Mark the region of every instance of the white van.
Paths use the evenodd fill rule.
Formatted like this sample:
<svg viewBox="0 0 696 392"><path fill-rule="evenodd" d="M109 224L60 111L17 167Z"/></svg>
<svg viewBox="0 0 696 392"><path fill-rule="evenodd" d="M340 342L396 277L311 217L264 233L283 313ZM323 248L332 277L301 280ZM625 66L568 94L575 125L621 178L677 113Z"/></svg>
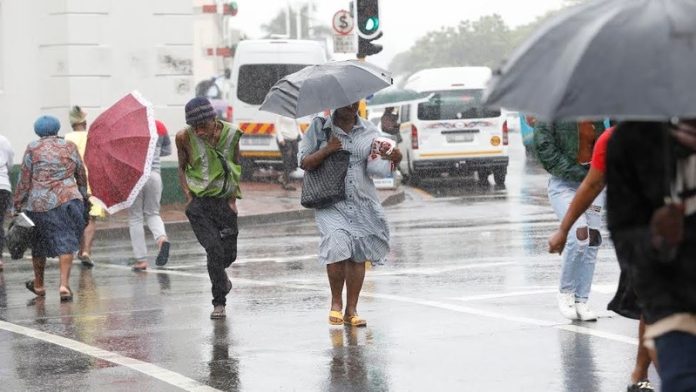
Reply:
<svg viewBox="0 0 696 392"><path fill-rule="evenodd" d="M408 104L400 107L400 130L403 140L400 146L405 155L400 168L404 176L414 179L450 175L468 175L476 171L480 182L487 184L489 175L493 174L495 183L502 186L505 182L509 160L508 151L508 128L504 117L500 110L490 110L483 107L482 96L487 83L491 76L491 70L486 67L454 67L448 68L427 69L417 72L406 81L404 88L432 94L428 101Z"/></svg>
<svg viewBox="0 0 696 392"><path fill-rule="evenodd" d="M309 65L327 62L327 53L324 47L316 41L300 40L272 40L244 40L237 45L231 76L232 85L230 95L233 112L233 120L244 133L240 143L241 159L245 174L250 175L256 167L278 167L282 165L281 155L276 141L274 126L276 115L258 110L271 87L280 79ZM309 126L310 119L300 119L300 125L303 131Z"/></svg>

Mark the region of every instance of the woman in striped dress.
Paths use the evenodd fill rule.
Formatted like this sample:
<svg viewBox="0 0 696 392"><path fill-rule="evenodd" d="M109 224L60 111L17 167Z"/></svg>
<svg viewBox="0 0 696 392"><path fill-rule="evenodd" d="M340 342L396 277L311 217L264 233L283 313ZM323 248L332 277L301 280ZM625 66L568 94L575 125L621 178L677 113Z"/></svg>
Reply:
<svg viewBox="0 0 696 392"><path fill-rule="evenodd" d="M401 161L401 152L397 149L376 164L369 165L370 173L367 164L374 139L380 136L379 131L371 124L358 117L358 102L349 106L336 109L331 117L327 119L320 130L319 123L315 120L302 140L298 156L302 169L311 171L318 168L327 157L339 150L345 150L351 153L349 168L345 180L347 198L328 207L316 210L315 216L321 239L319 249L319 261L326 266L332 294L332 301L329 322L334 325L366 326L366 321L358 316L357 305L365 274L365 262L370 261L377 264L383 263L389 251L389 230L376 189L370 175L386 176ZM342 293L344 284L347 290L347 302L344 310ZM326 142L326 129L331 129L331 138Z"/></svg>

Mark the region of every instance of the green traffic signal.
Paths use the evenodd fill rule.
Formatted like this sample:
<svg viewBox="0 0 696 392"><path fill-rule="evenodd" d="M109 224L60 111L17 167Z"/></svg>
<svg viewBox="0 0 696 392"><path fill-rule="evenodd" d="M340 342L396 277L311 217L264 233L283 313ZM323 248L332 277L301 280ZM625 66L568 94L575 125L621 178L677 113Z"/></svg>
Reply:
<svg viewBox="0 0 696 392"><path fill-rule="evenodd" d="M373 32L378 30L379 28L379 19L376 17L371 17L367 19L364 27L364 31L369 32Z"/></svg>

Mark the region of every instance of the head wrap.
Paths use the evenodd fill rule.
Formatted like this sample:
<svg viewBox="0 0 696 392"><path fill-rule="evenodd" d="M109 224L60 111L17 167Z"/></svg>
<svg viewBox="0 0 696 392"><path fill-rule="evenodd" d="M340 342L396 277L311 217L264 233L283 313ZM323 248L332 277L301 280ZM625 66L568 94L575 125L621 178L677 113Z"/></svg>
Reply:
<svg viewBox="0 0 696 392"><path fill-rule="evenodd" d="M82 110L82 108L76 105L77 106L73 106L73 107L69 113L69 119L71 126L72 126L86 122L86 118L87 114Z"/></svg>
<svg viewBox="0 0 696 392"><path fill-rule="evenodd" d="M185 107L186 123L189 125L194 127L205 123L216 118L216 113L208 99L204 97L197 97L190 100Z"/></svg>
<svg viewBox="0 0 696 392"><path fill-rule="evenodd" d="M57 118L52 116L45 115L40 117L35 121L34 126L34 130L37 135L41 137L52 136L57 135L60 129L60 123Z"/></svg>

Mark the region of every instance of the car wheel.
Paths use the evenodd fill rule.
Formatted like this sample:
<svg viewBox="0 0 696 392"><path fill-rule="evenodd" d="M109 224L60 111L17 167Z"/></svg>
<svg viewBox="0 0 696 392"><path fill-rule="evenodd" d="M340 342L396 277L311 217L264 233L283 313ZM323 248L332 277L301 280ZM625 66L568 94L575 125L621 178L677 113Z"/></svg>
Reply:
<svg viewBox="0 0 696 392"><path fill-rule="evenodd" d="M493 170L493 175L496 186L497 185L501 186L505 184L507 172L507 168L505 167L501 167Z"/></svg>
<svg viewBox="0 0 696 392"><path fill-rule="evenodd" d="M253 179L253 177L255 169L255 165L253 161L246 159L241 159L240 163L241 165L241 180L244 181L249 181Z"/></svg>
<svg viewBox="0 0 696 392"><path fill-rule="evenodd" d="M478 172L478 184L484 186L488 186L489 184L488 177L490 174L490 170L488 169L478 169L477 174Z"/></svg>

